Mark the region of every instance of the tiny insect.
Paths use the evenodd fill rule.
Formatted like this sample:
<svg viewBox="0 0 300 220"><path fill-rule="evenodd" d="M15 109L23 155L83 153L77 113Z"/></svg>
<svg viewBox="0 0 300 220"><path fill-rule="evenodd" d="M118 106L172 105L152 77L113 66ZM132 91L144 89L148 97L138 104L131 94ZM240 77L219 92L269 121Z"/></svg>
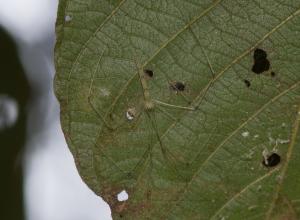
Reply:
<svg viewBox="0 0 300 220"><path fill-rule="evenodd" d="M185 90L185 84L181 82L177 81L178 82L170 83L170 87L174 90L177 91L181 91L181 92Z"/></svg>
<svg viewBox="0 0 300 220"><path fill-rule="evenodd" d="M264 157L262 163L264 166L269 167L273 167L279 164L281 160L281 158L277 153L273 153L269 155L264 155Z"/></svg>

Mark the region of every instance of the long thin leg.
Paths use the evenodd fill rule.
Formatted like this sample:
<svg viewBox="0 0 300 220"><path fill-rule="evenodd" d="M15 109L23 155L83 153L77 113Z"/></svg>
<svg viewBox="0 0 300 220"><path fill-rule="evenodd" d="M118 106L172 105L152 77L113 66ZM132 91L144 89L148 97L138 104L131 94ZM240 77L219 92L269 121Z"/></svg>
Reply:
<svg viewBox="0 0 300 220"><path fill-rule="evenodd" d="M153 101L158 104L164 106L172 108L182 109L184 110L195 111L196 109L192 107L179 106L170 104L154 99Z"/></svg>
<svg viewBox="0 0 300 220"><path fill-rule="evenodd" d="M158 131L156 119L155 115L155 111L151 111L153 112L146 112L147 115L150 121L151 126L155 133L154 134L156 137L160 147L162 153L164 158L169 162L169 165L171 165L171 169L176 173L176 175L180 176L180 178L184 179L182 175L180 173L173 161L181 161L175 156L164 146L161 138ZM153 115L153 117L150 116Z"/></svg>
<svg viewBox="0 0 300 220"><path fill-rule="evenodd" d="M150 110L153 109L154 105L150 96L150 94L148 86L147 81L140 67L139 68L136 60L134 60L137 72L138 72L139 77L141 85L143 90L144 100L144 106L146 110Z"/></svg>
<svg viewBox="0 0 300 220"><path fill-rule="evenodd" d="M201 97L199 102L196 106L195 109L198 109L204 98L206 94L214 82L216 75L209 58L201 44L199 40L192 29L190 28L189 27L190 33L191 31L193 37L198 43L206 59L208 65L210 69L212 77L212 80L210 80L209 84L205 87L203 91L203 95Z"/></svg>
<svg viewBox="0 0 300 220"><path fill-rule="evenodd" d="M205 57L208 65L210 69L212 75L212 79L202 92L202 95L199 102L195 107L187 106L179 106L163 102L159 100L153 99L154 102L159 105L167 107L180 109L185 110L194 111L198 109L204 98L207 92L214 82L215 77L216 75L211 63L211 62L207 54L204 49L201 45L199 40L194 33L191 28L190 30L194 38L198 43L201 49L201 50Z"/></svg>
<svg viewBox="0 0 300 220"><path fill-rule="evenodd" d="M103 56L104 52L105 51L103 51L99 58L96 69L95 70L91 75L89 91L88 97L88 101L93 110L97 115L103 122L108 129L113 130L115 129L110 125L109 124L105 119L98 111L95 107L93 103L92 102L91 97L92 99L92 91L94 80L95 75L97 71Z"/></svg>

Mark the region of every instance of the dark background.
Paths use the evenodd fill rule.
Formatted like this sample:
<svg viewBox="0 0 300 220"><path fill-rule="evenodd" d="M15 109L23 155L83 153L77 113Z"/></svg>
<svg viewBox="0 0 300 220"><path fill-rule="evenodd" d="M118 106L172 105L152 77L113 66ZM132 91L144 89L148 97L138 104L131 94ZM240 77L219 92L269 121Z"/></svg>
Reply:
<svg viewBox="0 0 300 220"><path fill-rule="evenodd" d="M0 84L0 175L0 220L19 220L23 219L32 220L111 220L109 207L101 198L97 196L83 183L76 170L72 156L67 147L60 127L59 116L59 106L53 92L54 63L53 58L55 38L54 32L57 6L57 0L12 0L8 1L0 0L0 61L1 67ZM7 108L9 103L4 102L2 97L7 97L17 103L18 116L16 121L9 122L10 109L14 106ZM1 123L1 120L8 122L5 124Z"/></svg>

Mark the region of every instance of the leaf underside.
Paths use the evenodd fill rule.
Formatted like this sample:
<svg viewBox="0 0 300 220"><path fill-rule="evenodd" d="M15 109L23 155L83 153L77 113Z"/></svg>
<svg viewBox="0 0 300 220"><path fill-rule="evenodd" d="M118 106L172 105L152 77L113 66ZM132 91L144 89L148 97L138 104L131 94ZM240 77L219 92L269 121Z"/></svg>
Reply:
<svg viewBox="0 0 300 220"><path fill-rule="evenodd" d="M57 40L55 52L56 71L55 90L60 103L62 128L80 174L89 187L109 203L113 219L300 219L300 213L300 48L300 0L237 1L233 0L114 0L61 0L56 24ZM275 164L265 162L273 152L280 156L280 162ZM125 189L129 195L128 201L117 201L117 194ZM152 78L142 74L145 69L154 71ZM255 53L260 51L267 53L258 59ZM153 104L153 108L144 107L147 100Z"/></svg>

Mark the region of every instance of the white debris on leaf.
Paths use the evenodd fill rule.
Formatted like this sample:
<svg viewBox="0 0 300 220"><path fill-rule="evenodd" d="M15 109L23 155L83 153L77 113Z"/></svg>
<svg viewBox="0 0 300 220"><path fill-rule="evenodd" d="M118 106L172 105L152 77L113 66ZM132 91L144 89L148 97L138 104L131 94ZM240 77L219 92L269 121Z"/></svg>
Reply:
<svg viewBox="0 0 300 220"><path fill-rule="evenodd" d="M261 191L262 187L262 185L260 185L257 187L257 191Z"/></svg>
<svg viewBox="0 0 300 220"><path fill-rule="evenodd" d="M110 95L110 93L107 89L103 88L101 88L100 91L100 95L106 97Z"/></svg>
<svg viewBox="0 0 300 220"><path fill-rule="evenodd" d="M257 205L251 205L253 206L249 206L248 209L250 211L251 211L257 208Z"/></svg>
<svg viewBox="0 0 300 220"><path fill-rule="evenodd" d="M250 133L247 131L243 132L241 135L244 137L248 137Z"/></svg>
<svg viewBox="0 0 300 220"><path fill-rule="evenodd" d="M128 196L129 197L127 192L125 191L127 190L124 190L120 192L117 196L118 201L120 201L120 202L128 200Z"/></svg>
<svg viewBox="0 0 300 220"><path fill-rule="evenodd" d="M268 159L269 153L268 149L265 148L262 153L262 155L264 159L264 162L267 166L268 164Z"/></svg>
<svg viewBox="0 0 300 220"><path fill-rule="evenodd" d="M288 139L277 139L276 142L280 144L286 144L290 142L290 140Z"/></svg>
<svg viewBox="0 0 300 220"><path fill-rule="evenodd" d="M276 140L272 137L269 135L268 139L269 137L269 144L272 145L276 143Z"/></svg>
<svg viewBox="0 0 300 220"><path fill-rule="evenodd" d="M128 120L133 120L135 118L128 112L126 112L126 116Z"/></svg>
<svg viewBox="0 0 300 220"><path fill-rule="evenodd" d="M132 120L133 120L136 114L136 112L135 108L129 108L126 113L126 118L131 121Z"/></svg>
<svg viewBox="0 0 300 220"><path fill-rule="evenodd" d="M245 153L245 157L244 155L245 159L252 159L255 152L251 149L246 155Z"/></svg>
<svg viewBox="0 0 300 220"><path fill-rule="evenodd" d="M259 136L260 135L256 134L254 135L254 139L258 138Z"/></svg>
<svg viewBox="0 0 300 220"><path fill-rule="evenodd" d="M70 22L72 19L73 18L69 15L66 15L65 18L65 22Z"/></svg>

